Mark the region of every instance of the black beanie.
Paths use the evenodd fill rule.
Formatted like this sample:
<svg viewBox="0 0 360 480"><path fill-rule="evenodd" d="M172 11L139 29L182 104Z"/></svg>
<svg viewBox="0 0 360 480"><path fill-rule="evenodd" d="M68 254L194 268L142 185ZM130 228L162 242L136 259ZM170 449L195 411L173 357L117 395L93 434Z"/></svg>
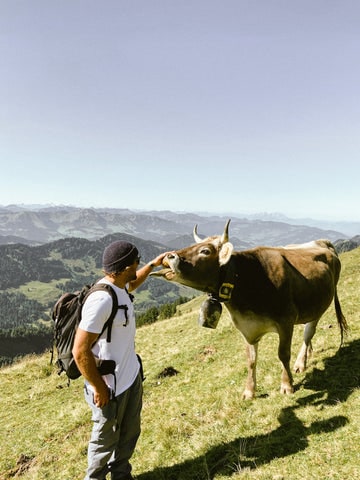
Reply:
<svg viewBox="0 0 360 480"><path fill-rule="evenodd" d="M134 263L135 260L138 256L138 251L136 247L132 244L128 242L122 241L116 241L107 246L104 251L102 260L103 268L105 272L110 273L118 272L122 270L126 267Z"/></svg>

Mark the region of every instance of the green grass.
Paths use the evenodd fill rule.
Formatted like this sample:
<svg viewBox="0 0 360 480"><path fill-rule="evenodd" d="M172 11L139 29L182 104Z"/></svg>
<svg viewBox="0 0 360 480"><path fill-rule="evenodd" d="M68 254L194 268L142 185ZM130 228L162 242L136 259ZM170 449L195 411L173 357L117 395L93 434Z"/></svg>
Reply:
<svg viewBox="0 0 360 480"><path fill-rule="evenodd" d="M25 295L28 299L32 300L36 300L40 303L45 305L49 302L49 298L56 298L63 293L57 286L62 280L54 280L51 282L47 283L36 281L32 281L25 284L16 289L9 289L9 292L19 292ZM65 279L62 281L66 281Z"/></svg>
<svg viewBox="0 0 360 480"><path fill-rule="evenodd" d="M339 480L360 478L360 378L360 333L359 318L360 248L342 255L343 270L339 285L339 297L351 330L342 349L338 349L340 338L333 306L324 314L313 342L314 353L304 374L295 375L296 392L288 397L280 394L280 366L277 356L277 336L271 333L262 339L259 350L257 398L253 401L241 401L246 372L243 339L233 326L225 308L216 331L197 326L197 318L201 297L179 307L177 315L170 319L140 328L137 333L137 349L143 358L145 372L142 432L133 460L134 473L139 480L281 479L292 480L326 479ZM0 370L1 391L0 396L0 480L20 478L28 480L78 480L85 476L87 442L91 428L90 413L83 399L81 380L74 381L68 388L66 378L57 376L55 367L49 367L49 355L27 357L17 364ZM301 343L302 327L296 327L293 344L293 362ZM178 375L163 378L159 374L169 367L178 370Z"/></svg>

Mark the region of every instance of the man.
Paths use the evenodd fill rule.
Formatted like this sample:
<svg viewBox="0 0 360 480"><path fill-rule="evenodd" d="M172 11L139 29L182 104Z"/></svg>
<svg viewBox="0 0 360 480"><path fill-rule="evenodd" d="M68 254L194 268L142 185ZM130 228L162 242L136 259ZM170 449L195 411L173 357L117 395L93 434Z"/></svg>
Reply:
<svg viewBox="0 0 360 480"><path fill-rule="evenodd" d="M103 255L103 269L105 276L98 282L110 284L118 296L119 309L114 320L111 331L111 341L107 342L106 331L98 338L104 324L109 317L112 309L112 299L107 291L94 291L86 300L82 310L82 318L76 334L73 350L74 358L80 371L85 379L85 397L92 410L93 427L88 448L88 468L85 480L104 480L110 471L112 480L133 480L131 473L132 468L129 461L134 451L140 432L140 416L142 405L142 381L139 361L135 351L135 320L132 296L128 294L142 284L154 267L161 265L162 260L166 253L161 254L152 261L137 270L140 259L137 248L129 242L117 241L105 248ZM101 376L96 366L95 358L115 361L116 366L114 374Z"/></svg>

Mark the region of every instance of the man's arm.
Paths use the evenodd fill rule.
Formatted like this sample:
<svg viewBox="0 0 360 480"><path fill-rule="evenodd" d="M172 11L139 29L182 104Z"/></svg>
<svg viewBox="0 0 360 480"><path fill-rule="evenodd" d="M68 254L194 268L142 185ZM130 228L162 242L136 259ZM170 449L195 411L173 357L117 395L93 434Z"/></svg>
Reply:
<svg viewBox="0 0 360 480"><path fill-rule="evenodd" d="M136 273L137 277L136 279L129 282L128 290L131 292L132 291L139 287L146 279L154 268L161 265L163 258L170 252L164 252L148 263L139 269Z"/></svg>
<svg viewBox="0 0 360 480"><path fill-rule="evenodd" d="M110 396L108 387L101 376L96 365L94 356L92 352L92 347L94 343L98 338L98 334L88 332L78 327L75 337L73 349L72 351L74 358L79 370L83 376L94 388L94 402L97 407L102 407L108 403Z"/></svg>

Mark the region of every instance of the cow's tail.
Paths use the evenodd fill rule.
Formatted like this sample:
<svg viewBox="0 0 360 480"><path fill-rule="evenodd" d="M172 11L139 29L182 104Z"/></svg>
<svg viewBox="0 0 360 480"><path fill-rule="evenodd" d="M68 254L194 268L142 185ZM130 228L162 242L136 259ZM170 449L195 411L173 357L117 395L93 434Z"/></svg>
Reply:
<svg viewBox="0 0 360 480"><path fill-rule="evenodd" d="M344 333L345 335L348 331L348 325L345 317L342 312L336 289L335 290L334 301L335 305L335 309L338 323L340 328L341 338L341 346L343 345L344 337Z"/></svg>

